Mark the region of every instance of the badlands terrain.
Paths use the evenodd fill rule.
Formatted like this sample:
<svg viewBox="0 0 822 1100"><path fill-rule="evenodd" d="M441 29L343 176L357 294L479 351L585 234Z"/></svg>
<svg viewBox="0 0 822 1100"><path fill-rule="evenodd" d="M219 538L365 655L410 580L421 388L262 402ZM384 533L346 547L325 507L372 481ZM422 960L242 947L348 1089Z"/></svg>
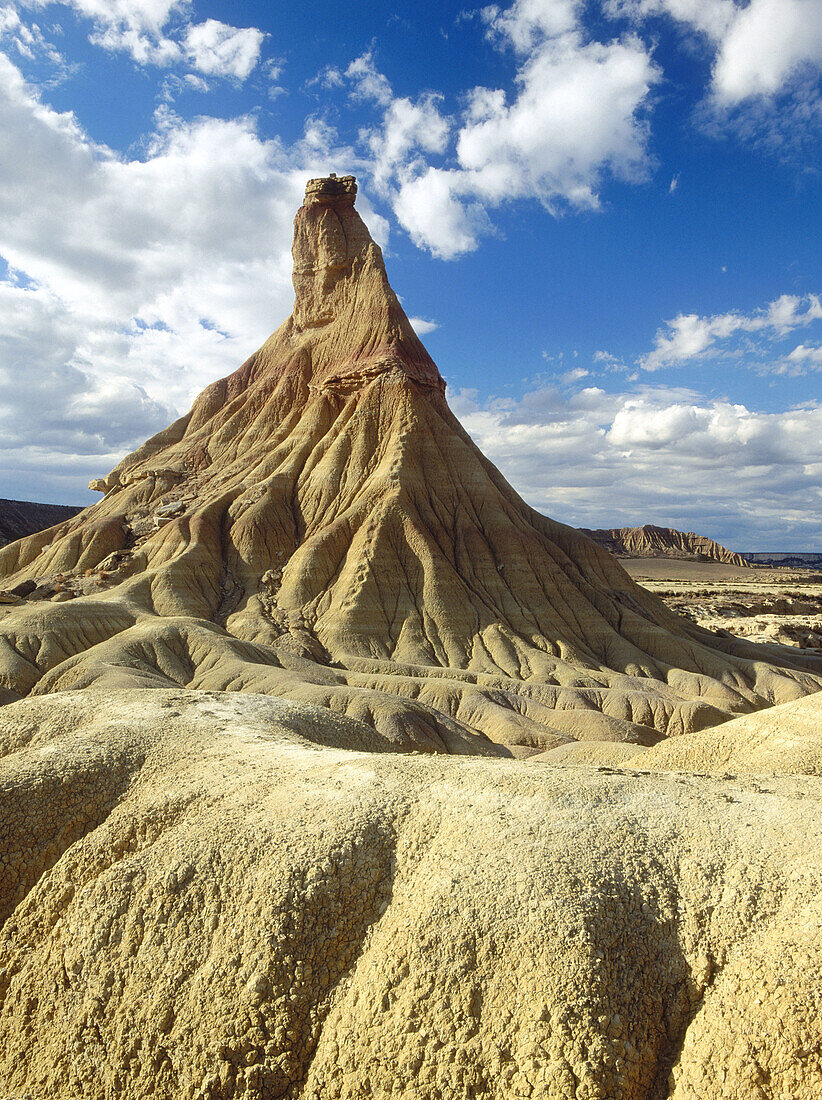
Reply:
<svg viewBox="0 0 822 1100"><path fill-rule="evenodd" d="M479 451L447 407L444 382L390 289L380 253L356 211L354 178L310 180L294 224L294 312L236 373L208 387L187 414L92 484L103 498L77 516L0 549L0 1041L0 1096L43 1098L312 1098L662 1100L822 1098L821 656L807 647L755 644L679 615L587 536L535 513Z"/></svg>
<svg viewBox="0 0 822 1100"><path fill-rule="evenodd" d="M580 530L617 557L640 558L666 558L699 561L712 561L743 567L748 564L743 556L726 548L710 538L690 532L682 532L672 528L663 528L649 524L644 526L593 530L581 528Z"/></svg>
<svg viewBox="0 0 822 1100"><path fill-rule="evenodd" d="M661 597L669 607L711 631L724 632L759 643L775 643L816 652L822 656L822 573L813 569L726 566L722 564L663 560L625 559L620 563L643 587Z"/></svg>

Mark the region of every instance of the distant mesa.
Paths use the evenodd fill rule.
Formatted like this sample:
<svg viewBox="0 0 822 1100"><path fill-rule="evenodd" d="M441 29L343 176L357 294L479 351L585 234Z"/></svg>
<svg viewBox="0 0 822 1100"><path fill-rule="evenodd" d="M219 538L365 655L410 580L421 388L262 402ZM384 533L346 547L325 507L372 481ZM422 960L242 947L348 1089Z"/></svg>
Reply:
<svg viewBox="0 0 822 1100"><path fill-rule="evenodd" d="M701 630L634 583L613 557L583 534L534 512L476 447L446 404L444 379L409 322L388 281L381 253L355 208L356 182L352 176L311 179L293 228L293 313L236 372L206 387L187 414L153 437L95 484L104 499L46 533L33 534L0 550L0 584L10 595L0 622L0 684L10 698L94 686L248 691L318 705L363 722L393 749L527 757L578 739L648 744L821 689L822 664L799 652L773 651ZM675 532L652 536L669 546Z"/></svg>
<svg viewBox="0 0 822 1100"><path fill-rule="evenodd" d="M790 552L754 552L745 554L746 559L752 564L765 565L787 568L822 568L822 552L803 552L794 551Z"/></svg>
<svg viewBox="0 0 822 1100"><path fill-rule="evenodd" d="M56 525L74 516L81 511L80 507L46 504L24 501L0 499L0 546Z"/></svg>
<svg viewBox="0 0 822 1100"><path fill-rule="evenodd" d="M580 528L582 532L611 553L619 557L644 558L668 558L706 562L716 562L743 567L750 564L745 557L726 548L708 537L689 532L682 532L672 528L665 528L652 525L595 530Z"/></svg>

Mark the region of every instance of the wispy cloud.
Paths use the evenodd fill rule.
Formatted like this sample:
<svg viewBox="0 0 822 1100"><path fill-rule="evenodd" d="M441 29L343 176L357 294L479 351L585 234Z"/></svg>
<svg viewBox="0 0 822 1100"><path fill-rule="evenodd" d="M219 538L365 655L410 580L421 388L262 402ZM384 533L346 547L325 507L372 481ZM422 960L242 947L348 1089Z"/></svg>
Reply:
<svg viewBox="0 0 822 1100"><path fill-rule="evenodd" d="M800 296L784 294L765 307L750 314L732 312L710 316L700 316L696 314L681 314L666 323L657 333L654 348L639 360L639 365L647 371L654 371L666 367L674 367L719 354L726 355L739 352L730 341L741 334L757 335L761 343L745 348L749 361L756 363L771 353L774 341L783 338L798 328L805 327L822 319L822 302L817 295Z"/></svg>
<svg viewBox="0 0 822 1100"><path fill-rule="evenodd" d="M197 24L190 20L191 4L188 0L60 0L74 9L77 15L92 22L89 41L107 51L128 53L137 64L163 66L181 65L210 76L245 80L258 64L265 34L255 27L239 28L211 18ZM28 6L44 9L58 0L28 0Z"/></svg>
<svg viewBox="0 0 822 1100"><path fill-rule="evenodd" d="M440 327L438 322L431 320L424 319L420 317L410 317L409 320L418 335L421 336L426 335L436 330Z"/></svg>

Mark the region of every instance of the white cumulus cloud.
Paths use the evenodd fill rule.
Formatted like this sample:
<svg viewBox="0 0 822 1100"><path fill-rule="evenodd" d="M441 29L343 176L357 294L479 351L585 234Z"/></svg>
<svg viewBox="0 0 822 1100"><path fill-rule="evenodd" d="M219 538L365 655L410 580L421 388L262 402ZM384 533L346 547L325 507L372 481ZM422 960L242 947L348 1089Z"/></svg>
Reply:
<svg viewBox="0 0 822 1100"><path fill-rule="evenodd" d="M183 411L204 385L234 369L289 312L293 298L290 249L293 217L307 178L324 173L329 162L358 167L350 151L334 147L332 134L318 128L292 147L260 137L251 118L182 120L163 108L142 158L131 159L92 142L73 115L50 109L7 58L0 54L0 252L11 272L0 280L0 425L0 466L7 480L6 495L23 497L48 455L54 469L70 454L86 476L99 475L124 451ZM363 214L384 229L362 196Z"/></svg>
<svg viewBox="0 0 822 1100"><path fill-rule="evenodd" d="M372 54L368 51L350 63L344 74L332 69L326 73L326 80L331 84L343 84L345 78L351 82L353 95L358 99L371 101L384 107L389 105L393 95L390 83L386 77L377 70Z"/></svg>
<svg viewBox="0 0 822 1100"><path fill-rule="evenodd" d="M329 69L320 79L335 85L348 81L355 96L375 102L383 111L381 123L365 132L377 187L391 203L398 220L418 245L447 260L476 248L481 235L491 228L488 212L508 201L528 198L559 214L564 208L595 209L599 204L599 190L606 173L625 180L639 180L648 169L647 128L643 113L651 89L661 76L646 45L634 34L603 43L586 39L582 24L583 5L575 0L518 0L511 7L482 9L489 37L502 49L514 50L516 69L513 95L500 88L478 87L466 91L466 107L460 115L443 115L441 96L427 92L414 100L395 97L387 79L380 74L370 53L359 58L344 72Z"/></svg>
<svg viewBox="0 0 822 1100"><path fill-rule="evenodd" d="M257 65L265 35L256 28L237 28L212 18L198 24L190 21L192 0L59 0L74 9L77 15L92 22L91 43L113 52L126 52L139 64L165 66L183 64L207 75L245 80ZM43 8L59 1L55 0L25 0L28 7Z"/></svg>
<svg viewBox="0 0 822 1100"><path fill-rule="evenodd" d="M800 344L787 355L785 362L787 366L804 367L810 367L814 369L822 369L822 346L808 346L804 344Z"/></svg>
<svg viewBox="0 0 822 1100"><path fill-rule="evenodd" d="M784 337L796 329L822 319L822 302L817 295L800 296L784 294L753 314L733 312L708 316L693 314L681 314L666 323L657 333L654 348L639 360L639 365L650 371L676 366L720 352L728 352L730 338L739 334L761 334L766 348L776 339Z"/></svg>
<svg viewBox="0 0 822 1100"><path fill-rule="evenodd" d="M420 175L415 175L401 183L392 196L393 206L397 219L416 244L442 259L450 259L476 248L480 235L490 228L490 221L483 205L478 202L467 202L464 198L464 178L460 172L428 166Z"/></svg>
<svg viewBox="0 0 822 1100"><path fill-rule="evenodd" d="M701 34L714 52L710 94L719 108L730 108L755 97L771 97L779 93L797 76L810 70L817 76L822 62L822 4L817 0L605 0L605 10L613 16L627 16L638 22L654 15L667 15L683 26Z"/></svg>
<svg viewBox="0 0 822 1100"><path fill-rule="evenodd" d="M822 65L822 5L816 0L751 0L750 4L737 9L726 33L720 40L713 76L713 91L719 103L732 105L753 96L769 96L778 92L789 79L804 67Z"/></svg>
<svg viewBox="0 0 822 1100"><path fill-rule="evenodd" d="M240 80L246 79L257 65L265 35L256 28L237 28L209 18L205 22L189 26L185 38L185 50L194 68L207 75L230 76Z"/></svg>
<svg viewBox="0 0 822 1100"><path fill-rule="evenodd" d="M816 402L778 413L764 413L721 399L712 400L686 388L640 386L617 394L590 385L573 393L552 386L527 393L518 400L493 398L480 403L475 392L462 391L450 400L469 433L531 505L565 523L593 528L653 523L703 533L739 550L815 547L822 535L822 404Z"/></svg>

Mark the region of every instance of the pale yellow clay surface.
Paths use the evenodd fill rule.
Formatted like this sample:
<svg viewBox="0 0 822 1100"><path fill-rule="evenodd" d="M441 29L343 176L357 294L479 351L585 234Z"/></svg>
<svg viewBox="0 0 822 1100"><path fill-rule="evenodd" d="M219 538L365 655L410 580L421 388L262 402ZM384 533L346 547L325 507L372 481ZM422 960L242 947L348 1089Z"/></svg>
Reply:
<svg viewBox="0 0 822 1100"><path fill-rule="evenodd" d="M588 764L617 766L644 755L648 750L643 746L626 742L617 742L590 740L590 741L579 740L567 742L547 751L530 756L530 760L535 763L550 763L568 765L583 765Z"/></svg>
<svg viewBox="0 0 822 1100"><path fill-rule="evenodd" d="M2 912L12 911L0 932L0 1094L56 1100L286 1098L570 1100L812 1100L821 1096L822 784L813 777L729 779L376 751L383 742L367 726L319 709L248 694L93 690L21 701L0 711Z"/></svg>
<svg viewBox="0 0 822 1100"><path fill-rule="evenodd" d="M713 729L666 741L627 763L627 767L747 774L802 774L822 776L822 694L772 708L766 711L736 719Z"/></svg>
<svg viewBox="0 0 822 1100"><path fill-rule="evenodd" d="M294 225L294 313L237 372L207 388L188 413L93 484L105 497L72 520L0 549L0 699L89 687L175 687L256 692L316 704L365 722L395 746L450 752L537 754L577 739L651 745L662 737L711 727L736 715L820 690L821 657L759 648L739 639L717 637L674 614L631 580L612 557L583 535L532 511L477 449L448 408L439 371L421 344L388 284L380 251L354 208L356 184L346 177L312 181Z"/></svg>

